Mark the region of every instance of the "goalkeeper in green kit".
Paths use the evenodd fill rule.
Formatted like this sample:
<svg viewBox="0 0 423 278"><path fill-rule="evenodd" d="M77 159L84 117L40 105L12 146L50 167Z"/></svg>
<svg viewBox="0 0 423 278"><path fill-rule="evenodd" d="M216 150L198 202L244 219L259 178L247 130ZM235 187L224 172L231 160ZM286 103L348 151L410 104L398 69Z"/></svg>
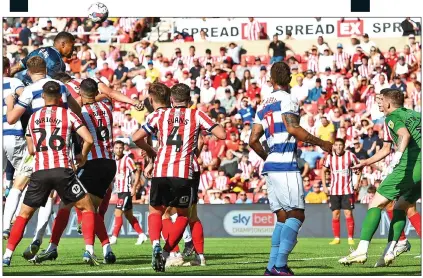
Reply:
<svg viewBox="0 0 423 278"><path fill-rule="evenodd" d="M386 265L390 265L395 258L394 251L395 246L406 223L406 212L410 205L415 203L421 196L421 117L420 113L414 111L403 107L404 99L404 95L401 91L394 89L383 89L381 92L382 98L381 102L385 116L385 122L389 129L392 138L397 148L391 163L384 171L387 176L378 188L376 194L371 202L362 226L361 236L358 248L348 256L339 260L339 263L347 265L354 263L363 263L367 261L367 251L371 240L379 225L382 209L393 200L396 200L388 238L388 244L383 254L384 260Z"/></svg>

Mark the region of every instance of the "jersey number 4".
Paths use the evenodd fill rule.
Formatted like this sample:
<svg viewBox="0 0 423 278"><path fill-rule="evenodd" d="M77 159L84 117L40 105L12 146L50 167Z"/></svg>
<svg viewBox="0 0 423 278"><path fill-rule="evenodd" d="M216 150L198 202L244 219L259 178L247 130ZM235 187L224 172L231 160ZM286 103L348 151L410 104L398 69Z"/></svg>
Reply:
<svg viewBox="0 0 423 278"><path fill-rule="evenodd" d="M183 144L182 138L181 135L178 134L179 126L175 126L172 130L166 141L166 145L175 145L176 147L176 152L179 152L181 147Z"/></svg>
<svg viewBox="0 0 423 278"><path fill-rule="evenodd" d="M37 129L33 129L33 133L40 133L40 137L36 145L36 151L39 152L43 152L48 150L48 148L49 148L55 151L59 151L63 149L65 146L65 140L59 135L58 134L60 130L60 128L55 128L49 138L45 138L47 137L47 133L45 129L43 128L35 128ZM48 141L48 144L44 143ZM56 142L58 142L57 146Z"/></svg>

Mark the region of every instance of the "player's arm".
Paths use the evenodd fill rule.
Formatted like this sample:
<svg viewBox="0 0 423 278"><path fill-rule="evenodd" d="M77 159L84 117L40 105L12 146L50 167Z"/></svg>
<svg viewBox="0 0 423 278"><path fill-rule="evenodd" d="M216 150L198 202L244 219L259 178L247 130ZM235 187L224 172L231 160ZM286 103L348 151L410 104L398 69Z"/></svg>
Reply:
<svg viewBox="0 0 423 278"><path fill-rule="evenodd" d="M308 174L310 170L309 164L306 162L304 165L304 169L302 175L301 175L303 178L308 175Z"/></svg>
<svg viewBox="0 0 423 278"><path fill-rule="evenodd" d="M255 123L253 126L249 141L249 144L252 149L264 160L266 160L268 156L260 142L260 138L262 137L264 133L263 126L260 124Z"/></svg>
<svg viewBox="0 0 423 278"><path fill-rule="evenodd" d="M323 166L322 168L321 175L323 190L325 194L328 194L328 189L326 185L326 171L327 173L329 169L327 167Z"/></svg>
<svg viewBox="0 0 423 278"><path fill-rule="evenodd" d="M353 166L352 169L360 169L366 166L367 166L371 165L383 159L390 154L392 142L384 142L383 147L371 157L367 159L362 161L358 164Z"/></svg>
<svg viewBox="0 0 423 278"><path fill-rule="evenodd" d="M77 166L78 168L82 167L85 163L87 159L87 157L93 145L93 138L87 127L80 125L76 130L77 134L83 139L83 144L81 154L82 157Z"/></svg>
<svg viewBox="0 0 423 278"><path fill-rule="evenodd" d="M135 144L140 148L146 151L147 154L150 158L154 159L155 155L156 157L156 153L155 151L145 140L146 137L150 135L143 127L133 134L132 139Z"/></svg>
<svg viewBox="0 0 423 278"><path fill-rule="evenodd" d="M330 152L328 153L332 152L332 143L327 141L324 141L312 135L299 125L299 120L300 120L298 115L291 113L286 113L282 115L282 118L283 122L286 127L289 134L293 135L296 139L310 144L319 146L320 147L325 151Z"/></svg>
<svg viewBox="0 0 423 278"><path fill-rule="evenodd" d="M137 191L138 191L140 180L141 171L137 169L134 172L134 180L132 189L131 196L135 196Z"/></svg>
<svg viewBox="0 0 423 278"><path fill-rule="evenodd" d="M81 117L81 106L78 102L78 101L74 99L70 94L67 99L69 107L71 111L80 117Z"/></svg>
<svg viewBox="0 0 423 278"><path fill-rule="evenodd" d="M23 65L24 64L18 63L16 64L12 67L10 72L10 76L14 76L17 73L25 69Z"/></svg>
<svg viewBox="0 0 423 278"><path fill-rule="evenodd" d="M132 105L136 106L139 105L140 101L135 99L136 100L131 99L125 95L117 91L113 90L103 83L99 83L98 85L99 91L103 94L104 94L113 100Z"/></svg>
<svg viewBox="0 0 423 278"><path fill-rule="evenodd" d="M8 124L15 124L21 117L24 114L26 110L27 105L18 101L18 105L14 106L15 100L16 99L12 96L14 95L9 95L6 99L6 103L7 109L6 116Z"/></svg>
<svg viewBox="0 0 423 278"><path fill-rule="evenodd" d="M25 134L27 145L28 153L31 155L35 155L35 151L33 141L30 133L29 126L30 125L28 125L26 134ZM32 116L31 115L30 121L32 120Z"/></svg>
<svg viewBox="0 0 423 278"><path fill-rule="evenodd" d="M357 182L354 186L353 184L354 191L358 191L360 187L360 183L362 175L362 173L360 170L357 174L356 172L357 178Z"/></svg>
<svg viewBox="0 0 423 278"><path fill-rule="evenodd" d="M203 136L200 133L198 140L198 146L196 151L195 154L197 158L200 157L201 152L203 148L204 144Z"/></svg>

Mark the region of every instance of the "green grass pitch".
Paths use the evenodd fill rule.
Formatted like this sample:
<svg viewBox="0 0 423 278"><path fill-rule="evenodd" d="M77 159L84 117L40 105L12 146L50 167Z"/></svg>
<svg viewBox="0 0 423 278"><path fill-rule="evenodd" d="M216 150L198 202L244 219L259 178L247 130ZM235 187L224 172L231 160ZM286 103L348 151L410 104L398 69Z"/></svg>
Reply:
<svg viewBox="0 0 423 278"><path fill-rule="evenodd" d="M112 246L118 261L112 265L104 265L93 267L86 265L81 261L84 247L82 238L66 238L61 240L58 251L60 255L56 261L49 261L39 265L31 265L20 256L31 240L25 238L18 247L13 258L11 267L3 267L3 274L7 276L12 275L28 276L45 275L146 275L162 275L164 273L156 274L151 268L151 255L152 249L150 243L145 243L141 246L134 246L136 239L118 239L118 244ZM391 267L379 268L372 267L382 252L386 244L386 239L373 240L369 252L369 258L366 264L357 264L347 267L338 264L337 260L341 257L347 255L350 249L345 240L336 246L328 246L330 239L300 238L298 243L290 257L289 265L296 275L327 275L331 276L384 275L421 276L421 260L414 257L421 254L420 240L411 240L412 248L410 252L402 254ZM207 267L178 267L168 268L164 275L196 275L262 275L267 263L270 246L270 238L214 238L205 240ZM97 240L95 252L102 259L102 250ZM47 248L47 238L42 247Z"/></svg>

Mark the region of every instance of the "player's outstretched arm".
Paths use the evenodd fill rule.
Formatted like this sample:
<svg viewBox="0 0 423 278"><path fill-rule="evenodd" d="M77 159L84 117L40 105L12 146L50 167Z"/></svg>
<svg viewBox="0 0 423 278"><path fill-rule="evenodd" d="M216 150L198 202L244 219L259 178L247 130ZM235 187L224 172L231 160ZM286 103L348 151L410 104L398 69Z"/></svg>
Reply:
<svg viewBox="0 0 423 278"><path fill-rule="evenodd" d="M71 111L80 117L82 116L81 111L81 107L78 102L78 101L73 98L72 96L68 96L68 104Z"/></svg>
<svg viewBox="0 0 423 278"><path fill-rule="evenodd" d="M383 147L371 157L367 159L362 161L358 164L353 166L352 169L360 169L364 167L375 163L383 159L390 154L391 150L391 142L384 142Z"/></svg>
<svg viewBox="0 0 423 278"><path fill-rule="evenodd" d="M200 133L198 140L198 146L195 153L196 157L199 157L203 148L204 144L204 140L202 135Z"/></svg>
<svg viewBox="0 0 423 278"><path fill-rule="evenodd" d="M226 138L226 132L224 128L220 125L216 125L216 126L212 128L211 133L217 137L217 138L221 140L225 140Z"/></svg>
<svg viewBox="0 0 423 278"><path fill-rule="evenodd" d="M125 95L117 91L113 90L103 83L99 83L98 86L101 93L106 95L110 98L116 101L118 101L124 103L125 103L136 106L140 103L138 102L140 101L131 99Z"/></svg>
<svg viewBox="0 0 423 278"><path fill-rule="evenodd" d="M332 151L332 143L328 141L324 141L312 135L304 129L299 125L299 116L294 114L288 113L282 115L283 122L286 127L289 134L293 135L296 139L310 144L319 146L320 147L325 151L331 153Z"/></svg>
<svg viewBox="0 0 423 278"><path fill-rule="evenodd" d="M249 141L249 144L252 149L264 160L268 159L267 158L267 154L264 149L261 143L260 142L260 138L263 136L264 132L263 128L261 124L253 124L253 126Z"/></svg>

